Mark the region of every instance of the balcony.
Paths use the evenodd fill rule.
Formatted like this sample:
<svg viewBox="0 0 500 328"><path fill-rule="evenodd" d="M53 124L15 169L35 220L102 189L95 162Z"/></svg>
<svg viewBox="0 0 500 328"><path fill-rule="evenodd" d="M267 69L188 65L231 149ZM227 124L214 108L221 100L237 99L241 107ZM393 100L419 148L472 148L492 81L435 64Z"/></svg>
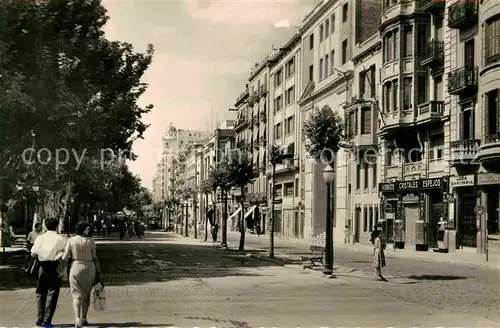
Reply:
<svg viewBox="0 0 500 328"><path fill-rule="evenodd" d="M430 101L425 103L417 105L417 113L416 124L424 124L433 122L441 120L443 116L444 112L444 101Z"/></svg>
<svg viewBox="0 0 500 328"><path fill-rule="evenodd" d="M377 145L377 139L375 134L373 133L369 133L371 134L362 134L354 135L352 139L353 142L357 148L363 148L370 147L376 145Z"/></svg>
<svg viewBox="0 0 500 328"><path fill-rule="evenodd" d="M484 137L484 143L482 143L478 150L475 160L479 163L489 172L500 173L500 132L492 135L488 135Z"/></svg>
<svg viewBox="0 0 500 328"><path fill-rule="evenodd" d="M254 116L253 119L253 123L255 126L259 126L260 125L260 121L258 116Z"/></svg>
<svg viewBox="0 0 500 328"><path fill-rule="evenodd" d="M398 130L403 129L414 124L415 115L413 110L409 109L409 110L400 111L398 110L387 113L384 113L379 121L379 133L383 134L387 133L392 130Z"/></svg>
<svg viewBox="0 0 500 328"><path fill-rule="evenodd" d="M478 7L479 1L475 0L460 0L454 4L449 7L448 12L448 27L451 28L460 29L469 27L477 23L478 17Z"/></svg>
<svg viewBox="0 0 500 328"><path fill-rule="evenodd" d="M468 93L472 93L477 91L478 83L478 66L471 67L465 66L448 73L448 92L451 94L456 95Z"/></svg>
<svg viewBox="0 0 500 328"><path fill-rule="evenodd" d="M424 12L426 12L430 14L437 14L442 13L444 12L445 4L445 0L438 1L434 0L421 0L420 5L420 10Z"/></svg>
<svg viewBox="0 0 500 328"><path fill-rule="evenodd" d="M265 137L260 137L260 142L261 146L265 147L267 143L267 142Z"/></svg>
<svg viewBox="0 0 500 328"><path fill-rule="evenodd" d="M472 163L476 156L481 142L477 139L468 139L464 140L452 141L450 143L450 161L449 159L450 164L455 166L460 165L469 165L474 163Z"/></svg>
<svg viewBox="0 0 500 328"><path fill-rule="evenodd" d="M238 118L235 123L234 130L237 131L243 129L248 123L246 119L244 118Z"/></svg>
<svg viewBox="0 0 500 328"><path fill-rule="evenodd" d="M442 66L444 61L444 41L432 40L427 45L424 49L423 53L421 55L421 66L428 66L432 68L438 66Z"/></svg>

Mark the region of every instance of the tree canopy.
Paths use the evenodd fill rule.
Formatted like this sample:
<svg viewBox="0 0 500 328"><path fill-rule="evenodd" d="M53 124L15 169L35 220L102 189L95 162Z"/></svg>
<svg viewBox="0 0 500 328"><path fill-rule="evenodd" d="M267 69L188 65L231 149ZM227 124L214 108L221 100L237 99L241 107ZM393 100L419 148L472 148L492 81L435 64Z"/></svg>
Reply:
<svg viewBox="0 0 500 328"><path fill-rule="evenodd" d="M343 145L344 137L344 128L341 117L337 112L333 111L327 105L320 110L316 109L306 121L303 126L303 130L306 136L306 143L305 148L308 153L317 160L321 160L330 163L334 160L333 155L337 153Z"/></svg>
<svg viewBox="0 0 500 328"><path fill-rule="evenodd" d="M228 159L228 180L232 186L237 186L241 188L243 193L245 186L254 181L259 175L259 174L252 161L249 155L240 153L239 151L232 151Z"/></svg>
<svg viewBox="0 0 500 328"><path fill-rule="evenodd" d="M55 0L47 1L1 2L0 7L0 114L0 163L2 170L0 181L3 201L7 200L13 196L11 185L35 178L40 186L42 202L58 214L54 204L66 201L71 194L84 201L116 209L131 198L123 193L137 192L138 179L131 174L123 163L125 159L135 159L132 149L133 142L142 136L147 127L141 120L144 114L150 111L152 105L141 107L137 102L148 86L141 79L152 61L153 48L150 44L144 53L135 52L131 44L106 39L103 30L108 18L100 0Z"/></svg>

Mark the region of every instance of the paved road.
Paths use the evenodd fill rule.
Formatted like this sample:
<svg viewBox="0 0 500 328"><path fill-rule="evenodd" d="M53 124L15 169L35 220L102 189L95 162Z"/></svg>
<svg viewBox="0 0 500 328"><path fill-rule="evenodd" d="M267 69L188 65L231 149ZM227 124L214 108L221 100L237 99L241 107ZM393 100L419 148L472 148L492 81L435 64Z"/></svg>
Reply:
<svg viewBox="0 0 500 328"><path fill-rule="evenodd" d="M388 250L387 261L387 266L384 270L384 275L390 280L387 285L373 284L370 288L380 294L410 302L414 304L426 304L433 308L443 309L455 313L467 313L476 314L489 318L496 318L500 323L500 271L478 266L445 263L415 259L393 258ZM373 271L371 254L341 247L335 250L335 264L351 268L363 273L367 276L371 276ZM275 248L276 252L298 258L300 254L305 254L309 252L308 245L277 239ZM246 245L254 248L267 249L268 245L268 237L246 234ZM236 248L239 240L239 233L228 232L228 242L230 246Z"/></svg>
<svg viewBox="0 0 500 328"><path fill-rule="evenodd" d="M89 319L103 327L164 327L168 326L185 327L308 327L367 326L376 327L399 326L496 326L498 321L485 320L483 313L453 313L448 309L441 309L427 306L426 299L416 303L412 295L425 284L434 282L421 281L414 285L406 285L404 281L376 282L360 271L344 272L335 279L324 278L320 273L293 266L282 266L248 256L244 253L219 250L208 243L200 243L189 238L181 238L165 233L148 234L145 241L127 241L105 240L99 242L98 251L107 287L107 310L100 312L91 311ZM0 326L28 327L34 320L34 288L3 282L5 270L20 273L18 268L2 268L0 272L0 285L4 290L0 292ZM64 288L54 323L70 324L72 320L70 295ZM398 288L406 291L403 298L392 292ZM447 281L452 284L458 281Z"/></svg>

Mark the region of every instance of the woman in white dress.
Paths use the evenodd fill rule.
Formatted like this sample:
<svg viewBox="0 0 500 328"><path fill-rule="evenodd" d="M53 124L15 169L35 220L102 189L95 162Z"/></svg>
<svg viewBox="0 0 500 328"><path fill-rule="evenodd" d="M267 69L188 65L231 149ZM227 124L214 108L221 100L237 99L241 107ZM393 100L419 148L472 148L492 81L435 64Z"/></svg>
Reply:
<svg viewBox="0 0 500 328"><path fill-rule="evenodd" d="M373 262L373 266L375 270L375 278L378 280L386 281L382 274L382 267L386 266L385 256L384 251L386 246L384 241L382 237L382 231L377 229L374 235L375 239L374 240Z"/></svg>
<svg viewBox="0 0 500 328"><path fill-rule="evenodd" d="M100 275L100 268L96 253L96 246L94 241L90 235L91 228L89 224L82 222L77 225L77 234L69 238L63 257L64 260L72 259L71 269L69 275L70 290L73 298L73 308L75 316L75 327L79 328L88 325L87 316L90 304L92 288L99 279Z"/></svg>

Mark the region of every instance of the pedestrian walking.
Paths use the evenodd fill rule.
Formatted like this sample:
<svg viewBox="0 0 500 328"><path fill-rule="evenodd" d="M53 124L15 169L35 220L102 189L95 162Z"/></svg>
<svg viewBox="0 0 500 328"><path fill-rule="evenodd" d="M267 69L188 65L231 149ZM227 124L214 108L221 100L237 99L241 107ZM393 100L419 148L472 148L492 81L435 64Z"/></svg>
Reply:
<svg viewBox="0 0 500 328"><path fill-rule="evenodd" d="M381 238L382 232L381 230L377 230L374 241L373 262L373 266L375 270L375 278L378 280L387 281L382 275L381 268L386 266L385 256L384 251L386 246L385 241Z"/></svg>
<svg viewBox="0 0 500 328"><path fill-rule="evenodd" d="M350 242L350 230L347 224L344 229L344 244L349 244Z"/></svg>
<svg viewBox="0 0 500 328"><path fill-rule="evenodd" d="M28 274L29 269L34 258L31 255L31 250L34 244L37 237L42 234L42 224L38 222L34 225L34 229L28 235L26 239L27 256L25 264L25 270Z"/></svg>
<svg viewBox="0 0 500 328"><path fill-rule="evenodd" d="M80 328L88 324L87 316L90 304L92 288L97 282L100 282L100 268L96 253L96 245L94 241L91 237L91 232L90 225L84 222L80 222L77 226L77 234L69 239L62 259L66 262L70 257L72 261L69 277L70 289L73 301L73 307L75 318L75 328Z"/></svg>
<svg viewBox="0 0 500 328"><path fill-rule="evenodd" d="M370 243L371 241L372 245L374 245L376 237L377 237L379 230L378 230L376 225L372 231L371 230L370 239Z"/></svg>
<svg viewBox="0 0 500 328"><path fill-rule="evenodd" d="M52 321L57 305L61 283L61 279L58 272L59 261L63 254L67 241L65 237L57 234L56 230L58 226L58 220L54 218L45 219L45 226L47 230L44 234L37 236L31 251L32 256L38 259L40 265L38 282L36 290L37 298L37 317L36 326L52 327Z"/></svg>

